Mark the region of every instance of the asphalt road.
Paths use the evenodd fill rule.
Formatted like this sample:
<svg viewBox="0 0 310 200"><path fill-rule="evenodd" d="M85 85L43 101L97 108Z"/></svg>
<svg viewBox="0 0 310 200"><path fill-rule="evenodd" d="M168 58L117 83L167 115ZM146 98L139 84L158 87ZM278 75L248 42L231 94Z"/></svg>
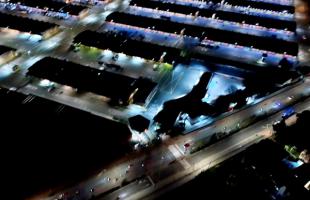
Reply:
<svg viewBox="0 0 310 200"><path fill-rule="evenodd" d="M111 193L102 195L99 199L115 199L119 198L134 199L141 198L151 194L159 195L158 190L166 191L193 178L201 172L217 164L241 151L265 138L271 136L272 128L271 124L275 121L281 118L281 112L274 115L255 124L203 150L191 155L182 155L180 151L178 158L174 152L176 147L171 148L172 145L165 145L155 150L149 155L144 155L129 161L121 163L116 166L106 170L84 183L79 184L77 187L72 188L64 193L69 194L79 190L81 194L85 194L76 199L85 199L92 195L99 195L113 188L118 187L122 183L121 174L127 172L129 174L126 178L130 183ZM294 106L294 109L298 112L310 108L310 101L308 99ZM134 180L144 175L149 178L143 178L143 183ZM46 199L52 199L56 196L54 196ZM94 188L93 192L89 191ZM117 179L113 177L118 177Z"/></svg>

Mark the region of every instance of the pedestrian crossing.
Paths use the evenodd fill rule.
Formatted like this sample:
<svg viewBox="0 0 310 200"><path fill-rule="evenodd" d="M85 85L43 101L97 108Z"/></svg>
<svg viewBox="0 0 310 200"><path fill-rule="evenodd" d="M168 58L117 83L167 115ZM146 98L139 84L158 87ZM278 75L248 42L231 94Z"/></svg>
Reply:
<svg viewBox="0 0 310 200"><path fill-rule="evenodd" d="M178 162L186 169L191 167L190 163L184 158L183 159L184 154L182 150L175 144L173 145L169 145L168 148Z"/></svg>

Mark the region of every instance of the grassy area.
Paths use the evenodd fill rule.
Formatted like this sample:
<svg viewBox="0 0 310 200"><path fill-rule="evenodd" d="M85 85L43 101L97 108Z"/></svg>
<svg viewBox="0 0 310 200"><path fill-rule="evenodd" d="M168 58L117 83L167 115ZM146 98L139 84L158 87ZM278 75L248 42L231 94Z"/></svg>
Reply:
<svg viewBox="0 0 310 200"><path fill-rule="evenodd" d="M79 48L80 51L83 56L84 57L88 59L95 60L101 55L102 50L99 49L94 47L90 47L83 45L79 45L75 48Z"/></svg>

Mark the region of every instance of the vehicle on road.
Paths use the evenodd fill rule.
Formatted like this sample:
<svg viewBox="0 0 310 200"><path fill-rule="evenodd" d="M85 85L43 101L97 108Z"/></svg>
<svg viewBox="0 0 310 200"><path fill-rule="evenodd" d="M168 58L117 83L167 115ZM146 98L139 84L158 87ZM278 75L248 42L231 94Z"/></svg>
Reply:
<svg viewBox="0 0 310 200"><path fill-rule="evenodd" d="M282 118L285 119L286 119L295 114L295 110L291 107L289 107L285 109L282 115Z"/></svg>
<svg viewBox="0 0 310 200"><path fill-rule="evenodd" d="M279 120L275 122L274 122L272 126L273 126L273 130L276 132L278 132L282 130L282 129L286 127L286 125L284 121L285 120Z"/></svg>
<svg viewBox="0 0 310 200"><path fill-rule="evenodd" d="M13 71L16 72L20 70L20 67L18 65L14 65L12 68Z"/></svg>

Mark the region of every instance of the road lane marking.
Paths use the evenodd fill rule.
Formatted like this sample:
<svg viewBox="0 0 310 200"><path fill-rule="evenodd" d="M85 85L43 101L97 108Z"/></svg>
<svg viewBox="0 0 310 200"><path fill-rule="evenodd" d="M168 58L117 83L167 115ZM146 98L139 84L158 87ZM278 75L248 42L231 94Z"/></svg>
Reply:
<svg viewBox="0 0 310 200"><path fill-rule="evenodd" d="M147 176L148 181L149 180L152 185L155 185L154 181L152 180L150 176Z"/></svg>
<svg viewBox="0 0 310 200"><path fill-rule="evenodd" d="M180 158L182 155L177 149L174 145L169 145L169 147L168 148L176 159Z"/></svg>
<svg viewBox="0 0 310 200"><path fill-rule="evenodd" d="M177 149L179 149L177 145L176 144L174 145L169 145L168 148L178 162L186 169L192 166L188 163L188 161L183 158L184 159L178 159L184 156L183 155L181 152L183 152Z"/></svg>
<svg viewBox="0 0 310 200"><path fill-rule="evenodd" d="M184 155L184 151L182 151L182 149L176 144L174 145L179 152L183 155Z"/></svg>
<svg viewBox="0 0 310 200"><path fill-rule="evenodd" d="M179 160L179 161L185 169L187 169L191 167L191 166L187 160L183 159L181 160Z"/></svg>

